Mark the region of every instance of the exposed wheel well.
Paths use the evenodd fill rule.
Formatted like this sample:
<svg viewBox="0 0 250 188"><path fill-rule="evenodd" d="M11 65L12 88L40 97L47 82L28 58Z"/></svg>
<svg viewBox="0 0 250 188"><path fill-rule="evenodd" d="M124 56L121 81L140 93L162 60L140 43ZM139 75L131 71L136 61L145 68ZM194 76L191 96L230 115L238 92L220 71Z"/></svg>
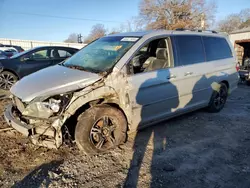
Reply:
<svg viewBox="0 0 250 188"><path fill-rule="evenodd" d="M127 129L129 129L127 116L126 115L123 110L118 104L114 103L105 103L120 110L123 114L126 119L127 123Z"/></svg>
<svg viewBox="0 0 250 188"><path fill-rule="evenodd" d="M122 109L118 104L114 103L107 103L104 101L106 100L101 98L97 100L91 101L85 104L78 109L76 111L71 117L66 120L65 124L67 127L69 131L71 136L74 138L75 127L77 123L78 119L79 116L85 111L93 106L98 105L105 104L109 105L118 109L123 113L126 120L128 123L127 117L123 110ZM127 124L127 129L129 128Z"/></svg>

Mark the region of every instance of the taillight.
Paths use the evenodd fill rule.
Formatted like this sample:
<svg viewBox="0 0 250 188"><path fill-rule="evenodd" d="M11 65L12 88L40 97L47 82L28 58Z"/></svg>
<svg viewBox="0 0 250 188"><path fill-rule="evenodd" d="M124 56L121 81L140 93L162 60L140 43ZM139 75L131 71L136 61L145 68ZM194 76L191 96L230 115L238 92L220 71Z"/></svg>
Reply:
<svg viewBox="0 0 250 188"><path fill-rule="evenodd" d="M240 68L240 64L238 62L236 65L236 71L238 72Z"/></svg>

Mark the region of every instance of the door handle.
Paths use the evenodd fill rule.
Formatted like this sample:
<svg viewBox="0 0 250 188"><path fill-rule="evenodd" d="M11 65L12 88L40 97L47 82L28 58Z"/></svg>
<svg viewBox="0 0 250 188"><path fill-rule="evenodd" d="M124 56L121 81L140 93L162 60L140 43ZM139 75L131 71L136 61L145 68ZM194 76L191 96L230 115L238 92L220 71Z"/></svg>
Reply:
<svg viewBox="0 0 250 188"><path fill-rule="evenodd" d="M193 72L187 72L183 75L188 76L193 74Z"/></svg>
<svg viewBox="0 0 250 188"><path fill-rule="evenodd" d="M166 78L168 79L176 78L176 76L171 74L171 75Z"/></svg>

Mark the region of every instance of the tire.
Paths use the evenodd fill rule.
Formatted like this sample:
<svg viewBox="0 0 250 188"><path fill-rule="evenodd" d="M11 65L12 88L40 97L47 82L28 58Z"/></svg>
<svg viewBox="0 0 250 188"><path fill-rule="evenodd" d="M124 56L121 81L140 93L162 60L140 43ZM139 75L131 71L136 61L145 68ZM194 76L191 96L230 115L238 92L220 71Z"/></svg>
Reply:
<svg viewBox="0 0 250 188"><path fill-rule="evenodd" d="M8 71L4 71L0 73L0 89L7 90L8 90L18 81L18 77L14 74Z"/></svg>
<svg viewBox="0 0 250 188"><path fill-rule="evenodd" d="M127 122L125 117L123 113L118 109L108 105L99 105L101 106L92 107L84 112L79 116L75 131L75 137L76 143L79 149L83 151L87 154L93 154L102 153L114 148L121 144L125 142L127 134Z"/></svg>
<svg viewBox="0 0 250 188"><path fill-rule="evenodd" d="M223 83L220 83L220 87L219 92L217 91L213 91L213 93L208 106L208 111L212 113L216 113L221 111L223 109L227 99L228 95L228 90L227 86Z"/></svg>

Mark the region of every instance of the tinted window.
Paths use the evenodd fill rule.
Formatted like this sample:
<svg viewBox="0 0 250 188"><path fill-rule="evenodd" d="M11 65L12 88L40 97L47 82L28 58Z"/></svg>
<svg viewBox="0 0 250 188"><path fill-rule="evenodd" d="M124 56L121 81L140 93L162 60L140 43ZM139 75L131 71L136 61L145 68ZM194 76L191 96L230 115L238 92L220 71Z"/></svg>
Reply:
<svg viewBox="0 0 250 188"><path fill-rule="evenodd" d="M198 63L203 62L205 62L204 48L203 47L202 40L200 36L176 36L176 40L178 51L179 65L185 65Z"/></svg>
<svg viewBox="0 0 250 188"><path fill-rule="evenodd" d="M48 55L47 50L39 50L41 51L37 51L29 55L24 56L27 57L33 60L46 60L50 58Z"/></svg>
<svg viewBox="0 0 250 188"><path fill-rule="evenodd" d="M203 37L203 38L205 49L207 61L210 61L222 59L232 57L232 53L230 48L226 40L227 39L215 37Z"/></svg>

